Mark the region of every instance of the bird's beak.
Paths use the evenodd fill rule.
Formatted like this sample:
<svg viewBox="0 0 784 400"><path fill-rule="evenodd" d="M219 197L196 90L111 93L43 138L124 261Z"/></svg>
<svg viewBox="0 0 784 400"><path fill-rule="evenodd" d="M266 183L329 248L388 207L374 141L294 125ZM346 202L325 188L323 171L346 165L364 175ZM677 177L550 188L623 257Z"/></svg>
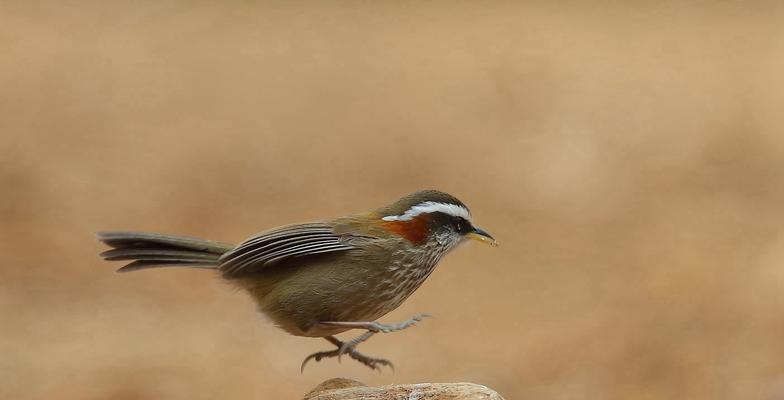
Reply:
<svg viewBox="0 0 784 400"><path fill-rule="evenodd" d="M489 244L493 246L498 246L498 242L487 232L477 227L473 227L473 231L466 234L466 237L472 239L480 241Z"/></svg>

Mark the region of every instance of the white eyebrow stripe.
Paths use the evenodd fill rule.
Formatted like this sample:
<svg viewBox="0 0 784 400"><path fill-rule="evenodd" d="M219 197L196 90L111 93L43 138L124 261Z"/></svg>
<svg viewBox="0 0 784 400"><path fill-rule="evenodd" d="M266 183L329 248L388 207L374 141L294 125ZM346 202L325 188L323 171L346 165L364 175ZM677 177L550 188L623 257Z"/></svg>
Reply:
<svg viewBox="0 0 784 400"><path fill-rule="evenodd" d="M461 217L470 222L471 218L470 212L464 207L458 205L431 201L420 203L410 208L401 215L394 215L382 217L382 220L387 221L407 221L425 213L442 212L449 215L457 217Z"/></svg>

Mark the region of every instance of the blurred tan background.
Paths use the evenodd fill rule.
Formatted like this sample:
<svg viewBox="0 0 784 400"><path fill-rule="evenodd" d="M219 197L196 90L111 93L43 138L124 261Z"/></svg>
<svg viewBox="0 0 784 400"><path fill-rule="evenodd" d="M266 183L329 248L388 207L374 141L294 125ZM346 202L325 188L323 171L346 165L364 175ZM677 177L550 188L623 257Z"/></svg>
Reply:
<svg viewBox="0 0 784 400"><path fill-rule="evenodd" d="M775 3L617 3L385 2L43 2L9 2L0 4L0 290L0 399L296 399L327 377L350 377L372 385L429 381L468 381L490 385L509 399L771 399L784 397L784 29L784 9ZM379 375L353 362L321 361L298 373L304 355L330 347L325 341L287 336L259 317L250 301L206 271L172 269L116 275L119 265L99 261L95 230L128 229L178 233L235 242L271 226L368 210L419 188L437 188L454 194L471 206L476 222L501 240L501 248L467 245L445 260L418 293L385 320L398 321L420 311L436 315L411 331L374 338L361 350L394 359L398 372Z"/></svg>

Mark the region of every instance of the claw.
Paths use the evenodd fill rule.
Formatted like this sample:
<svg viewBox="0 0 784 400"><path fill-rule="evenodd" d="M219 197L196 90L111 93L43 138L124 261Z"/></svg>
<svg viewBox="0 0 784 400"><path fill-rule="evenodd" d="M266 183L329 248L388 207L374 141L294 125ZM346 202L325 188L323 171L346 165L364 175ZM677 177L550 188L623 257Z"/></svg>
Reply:
<svg viewBox="0 0 784 400"><path fill-rule="evenodd" d="M334 350L330 351L325 351L313 353L307 356L303 361L301 365L301 373L303 373L306 365L311 359L315 359L316 362L320 362L322 358L329 357L333 357L337 354L338 350Z"/></svg>
<svg viewBox="0 0 784 400"><path fill-rule="evenodd" d="M378 371L379 373L383 372L381 366L387 366L391 368L394 373L394 366L392 362L386 359L380 358L372 358L364 355L354 350L353 350L348 353L350 357L374 370Z"/></svg>

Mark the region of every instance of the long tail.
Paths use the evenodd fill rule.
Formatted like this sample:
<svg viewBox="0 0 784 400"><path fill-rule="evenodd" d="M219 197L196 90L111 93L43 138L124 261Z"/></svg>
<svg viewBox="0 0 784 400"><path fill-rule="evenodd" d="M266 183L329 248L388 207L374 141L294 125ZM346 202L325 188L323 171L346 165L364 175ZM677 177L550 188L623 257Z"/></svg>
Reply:
<svg viewBox="0 0 784 400"><path fill-rule="evenodd" d="M114 231L112 232L98 232L98 239L112 248L100 254L106 260L112 261L123 260L133 261L116 271L118 272L128 272L143 269L163 267L188 267L213 269L217 268L219 256L232 249L233 245L195 238L154 233Z"/></svg>

